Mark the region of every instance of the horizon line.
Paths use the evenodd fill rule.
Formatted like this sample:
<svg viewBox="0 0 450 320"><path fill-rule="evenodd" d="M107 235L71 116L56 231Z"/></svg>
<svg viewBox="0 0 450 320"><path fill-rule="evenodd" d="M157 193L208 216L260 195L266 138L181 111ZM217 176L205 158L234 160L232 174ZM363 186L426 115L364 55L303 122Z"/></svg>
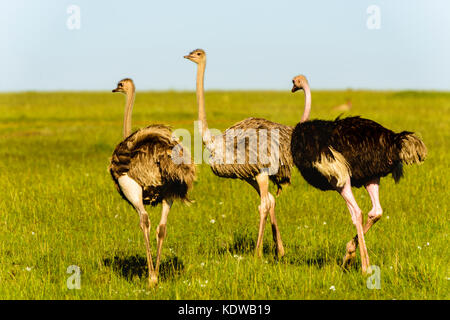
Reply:
<svg viewBox="0 0 450 320"><path fill-rule="evenodd" d="M365 92L413 92L436 93L450 93L450 90L436 89L413 89L409 88L395 89L381 89L359 88L319 88L312 90L312 92L316 91L325 92L323 91L334 92L349 92L353 91L358 92L364 91ZM79 89L73 90L60 89L48 90L36 90L33 89L29 90L5 91L0 90L0 94L9 94L32 93L78 93L82 92L89 93L99 93L112 92L108 89L102 90ZM211 89L206 89L205 92L290 92L290 89L218 89L215 88ZM145 89L141 90L136 90L136 93L141 92L143 93L148 92L168 92L183 93L187 92L191 93L197 91L194 89Z"/></svg>

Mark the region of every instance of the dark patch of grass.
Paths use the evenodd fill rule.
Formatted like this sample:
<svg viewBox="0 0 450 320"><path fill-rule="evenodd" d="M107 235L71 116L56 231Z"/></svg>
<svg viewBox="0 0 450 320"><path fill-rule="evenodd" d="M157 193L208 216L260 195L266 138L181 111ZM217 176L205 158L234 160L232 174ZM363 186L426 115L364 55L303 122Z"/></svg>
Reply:
<svg viewBox="0 0 450 320"><path fill-rule="evenodd" d="M137 277L141 279L148 277L148 270L146 257L138 255L124 256L119 256L117 255L112 258L107 258L103 259L103 265L110 267L116 272L126 279L131 280ZM176 256L173 256L162 260L160 265L159 274L161 280L166 280L171 279L181 274L184 269L184 265L181 259ZM155 266L156 261L154 261Z"/></svg>

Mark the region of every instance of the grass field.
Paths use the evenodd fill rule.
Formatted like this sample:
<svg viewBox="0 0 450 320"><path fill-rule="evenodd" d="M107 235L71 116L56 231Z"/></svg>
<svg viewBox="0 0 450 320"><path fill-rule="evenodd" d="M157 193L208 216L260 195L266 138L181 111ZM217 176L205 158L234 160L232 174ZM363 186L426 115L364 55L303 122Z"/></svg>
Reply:
<svg viewBox="0 0 450 320"><path fill-rule="evenodd" d="M137 214L117 193L107 170L109 159L115 146L121 139L124 97L110 93L28 93L0 94L0 182L2 190L0 208L0 298L5 299L449 299L450 257L448 245L449 221L450 93L417 92L313 91L312 118L332 119L340 114L331 109L351 96L353 107L349 114L370 118L395 131L408 130L419 133L428 147L429 155L424 165L405 168L405 177L397 186L391 177L382 179L380 195L384 211L383 217L365 236L371 263L381 269L381 289L369 290L359 266L345 273L339 268L346 244L356 232L344 202L336 192L321 192L308 185L294 169L292 186L284 189L277 201L277 216L287 255L278 263L273 258L273 242L269 223L266 228L263 260L256 259L253 254L259 218L257 193L241 181L216 178L206 164L198 165L198 176L191 198L196 201L190 207L175 203L169 216L168 233L163 250L162 280L156 289L147 288L145 248ZM209 127L221 130L249 116L256 116L291 125L300 121L303 105L303 95L286 92L207 92L206 103ZM197 118L195 94L191 92L138 92L133 117L133 128L139 128L155 122L193 131L193 121ZM81 267L81 290L67 289L67 268L72 265ZM355 197L365 213L371 208L370 199L364 189L354 189ZM149 210L153 230L159 221L159 208ZM153 241L153 253L157 244Z"/></svg>

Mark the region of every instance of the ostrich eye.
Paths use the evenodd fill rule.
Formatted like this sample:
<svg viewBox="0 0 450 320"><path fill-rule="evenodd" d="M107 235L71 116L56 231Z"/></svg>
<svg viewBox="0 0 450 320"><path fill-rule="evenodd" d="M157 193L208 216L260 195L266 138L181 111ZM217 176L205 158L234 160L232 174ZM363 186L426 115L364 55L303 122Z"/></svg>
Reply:
<svg viewBox="0 0 450 320"><path fill-rule="evenodd" d="M198 52L197 55L198 56L202 55Z"/></svg>

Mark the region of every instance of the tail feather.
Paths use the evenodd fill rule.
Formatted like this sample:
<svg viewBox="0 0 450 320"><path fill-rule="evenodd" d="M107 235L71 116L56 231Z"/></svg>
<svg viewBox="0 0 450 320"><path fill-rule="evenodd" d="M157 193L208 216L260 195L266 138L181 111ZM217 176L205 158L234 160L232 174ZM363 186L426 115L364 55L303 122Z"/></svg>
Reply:
<svg viewBox="0 0 450 320"><path fill-rule="evenodd" d="M404 132L399 133L397 137L401 147L399 155L402 162L408 165L411 164L418 164L424 161L427 155L427 149L423 141L413 133L404 131Z"/></svg>

